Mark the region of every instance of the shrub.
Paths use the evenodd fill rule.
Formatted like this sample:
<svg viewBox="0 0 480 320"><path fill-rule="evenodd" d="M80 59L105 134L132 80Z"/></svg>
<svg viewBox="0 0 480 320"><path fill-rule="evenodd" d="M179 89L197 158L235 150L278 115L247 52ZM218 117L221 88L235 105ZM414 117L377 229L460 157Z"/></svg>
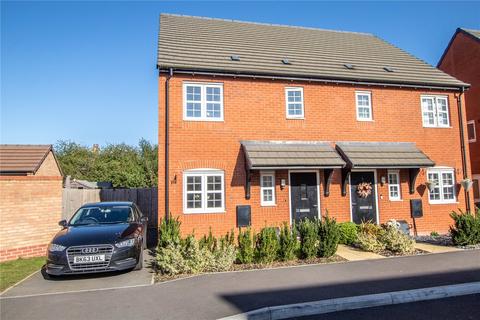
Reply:
<svg viewBox="0 0 480 320"><path fill-rule="evenodd" d="M199 244L200 248L204 249L205 248L212 252L213 252L217 245L217 239L214 237L210 227L208 236L206 235L205 234L199 242Z"/></svg>
<svg viewBox="0 0 480 320"><path fill-rule="evenodd" d="M298 225L298 231L300 238L300 253L302 258L306 259L310 259L315 257L317 253L318 243L317 223L308 219L303 219Z"/></svg>
<svg viewBox="0 0 480 320"><path fill-rule="evenodd" d="M219 271L226 271L231 270L234 263L237 255L236 248L234 244L227 241L223 243L225 244L219 246L213 253L213 259L214 263L209 265L206 271L214 272Z"/></svg>
<svg viewBox="0 0 480 320"><path fill-rule="evenodd" d="M335 254L337 250L340 236L340 231L335 219L328 216L328 210L326 214L322 220L318 222L318 236L319 240L318 251L318 255L321 257L329 257Z"/></svg>
<svg viewBox="0 0 480 320"><path fill-rule="evenodd" d="M279 256L280 260L285 261L292 260L296 258L296 253L298 249L299 245L296 234L294 225L291 229L286 222L280 230L279 241Z"/></svg>
<svg viewBox="0 0 480 320"><path fill-rule="evenodd" d="M384 244L386 249L394 252L403 254L407 253L411 253L415 251L415 241L409 236L402 232L399 225L395 220L392 220L382 227L386 231L381 234L379 240L382 244Z"/></svg>
<svg viewBox="0 0 480 320"><path fill-rule="evenodd" d="M209 265L213 264L213 255L209 250L205 248L201 250L198 242L193 235L190 235L185 239L182 250L182 253L185 263L184 273L191 273L196 274L205 271Z"/></svg>
<svg viewBox="0 0 480 320"><path fill-rule="evenodd" d="M185 272L186 268L185 261L183 257L182 252L180 245L169 245L165 247L159 247L157 251L156 262L157 267L160 273L166 275L176 275Z"/></svg>
<svg viewBox="0 0 480 320"><path fill-rule="evenodd" d="M177 217L176 219L171 218L167 219L162 219L159 229L159 233L158 248L165 248L171 245L175 246L180 245L181 240L180 233L180 222Z"/></svg>
<svg viewBox="0 0 480 320"><path fill-rule="evenodd" d="M357 230L357 226L355 223L351 222L344 222L338 224L340 231L340 236L339 243L347 245L351 245L355 243L357 240L358 233Z"/></svg>
<svg viewBox="0 0 480 320"><path fill-rule="evenodd" d="M476 215L466 212L459 210L459 213L453 211L450 215L454 222L454 226L450 226L450 231L452 238L453 244L463 246L468 245L474 245L480 243L480 210L477 210Z"/></svg>
<svg viewBox="0 0 480 320"><path fill-rule="evenodd" d="M265 227L256 235L255 248L255 254L254 254L256 262L260 263L264 263L268 264L273 262L276 259L279 248L279 243L276 231L276 229L272 227Z"/></svg>
<svg viewBox="0 0 480 320"><path fill-rule="evenodd" d="M379 241L385 231L379 226L375 224L368 222L364 222L359 225L358 228L357 240L355 244L357 246L361 249L365 251L375 252L379 252L385 249L385 244Z"/></svg>
<svg viewBox="0 0 480 320"><path fill-rule="evenodd" d="M431 237L434 238L439 236L439 233L435 231L432 231L430 234Z"/></svg>
<svg viewBox="0 0 480 320"><path fill-rule="evenodd" d="M254 252L253 246L253 242L251 230L252 229L248 228L244 231L240 230L238 236L238 244L237 261L242 264L248 264L253 262Z"/></svg>

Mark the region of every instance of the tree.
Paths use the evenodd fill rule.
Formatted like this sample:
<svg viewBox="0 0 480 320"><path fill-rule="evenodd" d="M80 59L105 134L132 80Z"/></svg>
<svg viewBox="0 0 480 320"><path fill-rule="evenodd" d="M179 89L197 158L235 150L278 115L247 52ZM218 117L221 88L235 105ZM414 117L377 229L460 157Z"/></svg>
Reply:
<svg viewBox="0 0 480 320"><path fill-rule="evenodd" d="M98 150L94 151L87 147L71 141L59 141L55 146L55 151L61 167L65 175L69 175L73 178L94 181L111 181L114 187L123 187L127 188L142 187L150 187L157 186L158 152L158 147L143 139L140 139L138 147L130 146L123 143L119 144L110 144Z"/></svg>

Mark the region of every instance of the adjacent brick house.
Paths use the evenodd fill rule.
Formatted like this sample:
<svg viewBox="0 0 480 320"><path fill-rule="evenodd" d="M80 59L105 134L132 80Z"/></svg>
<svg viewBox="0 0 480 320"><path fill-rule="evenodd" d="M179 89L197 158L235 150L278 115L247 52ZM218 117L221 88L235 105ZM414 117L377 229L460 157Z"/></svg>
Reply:
<svg viewBox="0 0 480 320"><path fill-rule="evenodd" d="M451 223L449 212L467 206L467 196L458 183L469 175L469 164L463 162L460 125L466 130L466 120L459 118L458 109L464 97L459 93L469 85L452 77L372 35L367 34L161 14L158 54L159 86L159 208L182 221L182 232L202 235L211 228L217 236L239 226L250 224L257 230L266 225L278 225L307 217L319 217L327 211L339 221L372 221L382 223L392 218L404 220L420 233L433 231L446 232ZM411 198L423 206L423 218L411 219Z"/></svg>
<svg viewBox="0 0 480 320"><path fill-rule="evenodd" d="M449 74L470 84L470 88L465 94L467 125L467 135L469 143L471 168L474 183L473 188L474 197L476 203L480 202L480 99L480 30L474 30L458 28L449 43L438 64L438 68Z"/></svg>
<svg viewBox="0 0 480 320"><path fill-rule="evenodd" d="M12 260L21 257L45 256L47 243L59 228L58 223L61 217L62 207L62 174L53 152L52 145L0 145L0 261Z"/></svg>

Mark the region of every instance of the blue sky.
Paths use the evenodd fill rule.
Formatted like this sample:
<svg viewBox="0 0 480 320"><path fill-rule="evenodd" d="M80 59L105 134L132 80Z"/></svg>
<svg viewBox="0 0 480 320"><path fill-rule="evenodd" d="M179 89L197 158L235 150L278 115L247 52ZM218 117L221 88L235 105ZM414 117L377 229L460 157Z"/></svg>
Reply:
<svg viewBox="0 0 480 320"><path fill-rule="evenodd" d="M324 28L373 33L435 66L457 26L480 29L480 2L237 2L200 2L196 1L168 2L1 2L1 88L0 143L54 143L59 139L72 140L86 145L124 142L135 145L141 137L157 143L157 98L156 45L158 29L158 15L162 12Z"/></svg>

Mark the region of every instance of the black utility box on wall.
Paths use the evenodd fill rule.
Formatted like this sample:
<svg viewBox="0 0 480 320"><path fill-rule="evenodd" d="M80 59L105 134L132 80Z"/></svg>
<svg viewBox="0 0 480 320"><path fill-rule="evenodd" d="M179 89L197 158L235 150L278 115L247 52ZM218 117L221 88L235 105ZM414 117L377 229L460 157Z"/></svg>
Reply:
<svg viewBox="0 0 480 320"><path fill-rule="evenodd" d="M414 218L419 218L423 217L423 213L422 200L420 199L411 199L410 201L411 213L411 217Z"/></svg>
<svg viewBox="0 0 480 320"><path fill-rule="evenodd" d="M237 219L237 227L247 227L251 225L251 206L249 205L237 205L236 209Z"/></svg>

